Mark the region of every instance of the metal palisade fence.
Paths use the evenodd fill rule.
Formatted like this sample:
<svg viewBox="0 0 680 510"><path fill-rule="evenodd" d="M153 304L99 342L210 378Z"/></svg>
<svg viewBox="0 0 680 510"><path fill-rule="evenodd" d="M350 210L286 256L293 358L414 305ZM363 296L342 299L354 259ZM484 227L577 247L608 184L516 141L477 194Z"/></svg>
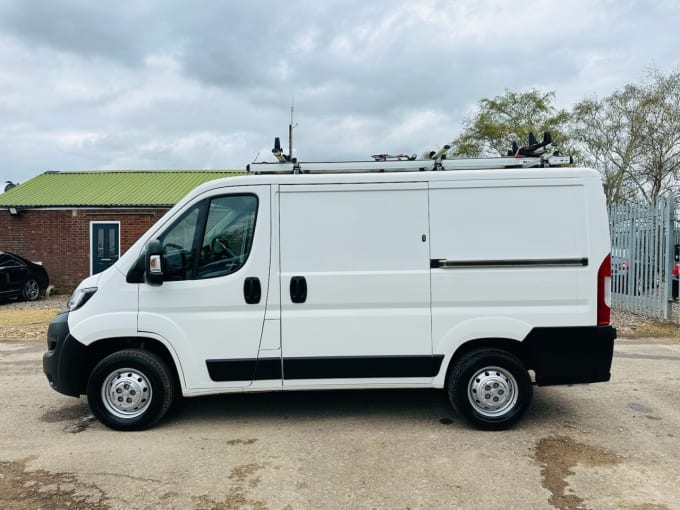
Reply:
<svg viewBox="0 0 680 510"><path fill-rule="evenodd" d="M658 200L657 205L627 204L615 204L610 206L609 215L611 239L612 277L612 306L617 309L636 313L655 318L671 319L673 293L672 272L675 261L675 196L669 195Z"/></svg>

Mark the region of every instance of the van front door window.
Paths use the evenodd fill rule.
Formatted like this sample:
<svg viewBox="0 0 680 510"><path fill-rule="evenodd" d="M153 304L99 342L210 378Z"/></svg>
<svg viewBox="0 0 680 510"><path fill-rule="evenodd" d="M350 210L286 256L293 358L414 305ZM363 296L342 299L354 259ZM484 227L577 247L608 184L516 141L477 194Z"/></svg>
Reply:
<svg viewBox="0 0 680 510"><path fill-rule="evenodd" d="M174 281L220 277L236 272L243 266L248 257L253 239L258 202L254 195L230 195L203 201L189 210L164 234L160 237L164 262L165 281Z"/></svg>

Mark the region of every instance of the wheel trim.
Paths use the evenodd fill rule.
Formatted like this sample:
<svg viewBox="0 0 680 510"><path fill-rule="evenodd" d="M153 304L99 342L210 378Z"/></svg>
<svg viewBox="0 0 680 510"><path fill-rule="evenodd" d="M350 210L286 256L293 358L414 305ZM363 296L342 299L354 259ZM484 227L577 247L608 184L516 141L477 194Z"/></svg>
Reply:
<svg viewBox="0 0 680 510"><path fill-rule="evenodd" d="M24 288L25 290L25 297L30 300L34 300L39 296L40 290L39 285L37 281L32 279L27 281Z"/></svg>
<svg viewBox="0 0 680 510"><path fill-rule="evenodd" d="M152 387L147 376L137 369L123 368L114 371L107 376L101 388L101 398L106 409L116 417L124 419L132 419L140 416L148 409L152 398Z"/></svg>
<svg viewBox="0 0 680 510"><path fill-rule="evenodd" d="M477 371L470 380L468 387L468 399L475 412L487 418L499 418L504 416L516 406L518 399L518 384L514 376L508 370L495 366L490 366Z"/></svg>

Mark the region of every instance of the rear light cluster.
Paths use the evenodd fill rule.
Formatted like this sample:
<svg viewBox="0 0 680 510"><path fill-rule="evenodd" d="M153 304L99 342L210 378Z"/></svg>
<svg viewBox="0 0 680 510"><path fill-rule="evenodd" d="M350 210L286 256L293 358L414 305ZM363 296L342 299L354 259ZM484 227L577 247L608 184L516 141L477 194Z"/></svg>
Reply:
<svg viewBox="0 0 680 510"><path fill-rule="evenodd" d="M599 267L597 279L597 325L609 325L611 318L611 255L608 254Z"/></svg>

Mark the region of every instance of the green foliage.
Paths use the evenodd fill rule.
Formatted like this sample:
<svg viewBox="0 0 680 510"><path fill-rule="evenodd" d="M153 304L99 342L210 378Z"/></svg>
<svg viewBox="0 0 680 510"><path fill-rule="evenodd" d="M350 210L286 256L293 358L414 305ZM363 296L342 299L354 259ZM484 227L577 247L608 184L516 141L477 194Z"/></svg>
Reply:
<svg viewBox="0 0 680 510"><path fill-rule="evenodd" d="M638 201L654 203L665 193L677 191L680 174L680 71L665 75L652 67L640 83L629 83L603 99L585 98L568 111L554 107L555 93L532 89L524 92L505 91L503 95L480 100L475 114L463 121L463 132L453 141L449 155L455 157L505 156L515 139L520 146L528 144L528 133L533 132L540 141L543 131L550 131L561 152L571 155L577 165L590 166L601 172L607 203Z"/></svg>
<svg viewBox="0 0 680 510"><path fill-rule="evenodd" d="M553 105L555 93L532 89L524 92L513 92L506 90L504 94L490 99L482 99L479 103L477 113L463 122L463 133L453 141L450 155L456 157L504 156L515 138L520 146L527 144L529 132L533 132L540 141L544 131L550 131L554 139L563 146L567 139L565 135L569 116L568 111L556 109Z"/></svg>
<svg viewBox="0 0 680 510"><path fill-rule="evenodd" d="M586 163L602 172L605 192L608 203L639 201L655 203L660 196L677 188L677 181L680 176L680 72L666 76L652 68L642 83L629 84L600 100L592 98L583 100L575 105L572 112L572 137L578 145Z"/></svg>

